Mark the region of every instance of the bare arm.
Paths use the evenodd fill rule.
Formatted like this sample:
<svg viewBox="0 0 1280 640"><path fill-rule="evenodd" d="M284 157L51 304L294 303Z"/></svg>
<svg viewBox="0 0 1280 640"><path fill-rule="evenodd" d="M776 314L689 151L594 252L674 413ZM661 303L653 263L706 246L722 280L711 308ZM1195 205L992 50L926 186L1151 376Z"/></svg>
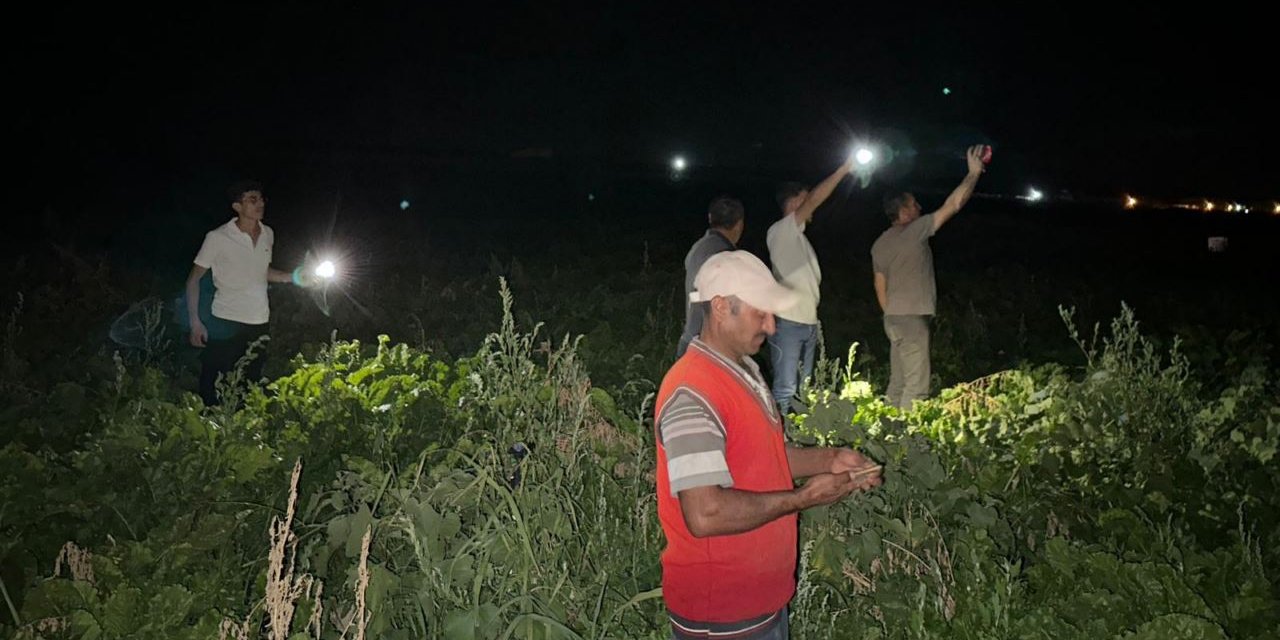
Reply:
<svg viewBox="0 0 1280 640"><path fill-rule="evenodd" d="M788 461L794 479L804 478L824 473L830 473L833 460L835 456L835 449L824 447L798 447L788 445L786 449Z"/></svg>
<svg viewBox="0 0 1280 640"><path fill-rule="evenodd" d="M797 479L825 474L839 474L852 472L855 483L855 489L865 489L880 485L880 466L854 449L843 447L803 447L788 445L787 450L788 461L793 478Z"/></svg>
<svg viewBox="0 0 1280 640"><path fill-rule="evenodd" d="M802 487L790 491L758 492L746 491L712 485L683 490L678 494L683 516L690 533L699 538L712 536L738 534L750 531L783 516L814 506L835 502L852 492L858 486L848 473L825 473L813 477Z"/></svg>
<svg viewBox="0 0 1280 640"><path fill-rule="evenodd" d="M852 158L817 185L812 188L805 200L795 212L798 221L803 224L810 222L816 209L822 205L829 197L840 182L851 170L853 165Z"/></svg>
<svg viewBox="0 0 1280 640"><path fill-rule="evenodd" d="M203 347L207 340L207 330L202 323L199 316L199 283L208 269L199 265L194 265L186 282L186 299L189 322L191 330L190 335L190 343L194 346Z"/></svg>
<svg viewBox="0 0 1280 640"><path fill-rule="evenodd" d="M267 278L269 282L282 283L289 283L293 282L292 273L278 270L272 268L268 268Z"/></svg>
<svg viewBox="0 0 1280 640"><path fill-rule="evenodd" d="M966 153L966 161L968 168L968 174L948 197L942 206L934 213L933 224L934 232L938 229L963 208L971 196L978 180L983 170L983 165L981 161L982 145L976 145L969 148Z"/></svg>
<svg viewBox="0 0 1280 640"><path fill-rule="evenodd" d="M881 309L882 313L887 309L887 281L885 275L880 272L875 272L874 277L874 286L877 300Z"/></svg>

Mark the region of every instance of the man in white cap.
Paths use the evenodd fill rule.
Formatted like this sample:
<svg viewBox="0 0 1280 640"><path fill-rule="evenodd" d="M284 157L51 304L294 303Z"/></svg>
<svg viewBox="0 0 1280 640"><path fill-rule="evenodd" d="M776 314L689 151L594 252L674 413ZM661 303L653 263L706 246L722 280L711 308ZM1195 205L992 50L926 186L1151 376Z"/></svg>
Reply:
<svg viewBox="0 0 1280 640"><path fill-rule="evenodd" d="M664 597L676 639L719 637L750 638L787 638L787 605L795 591L798 511L834 502L856 491L880 485L879 467L852 449L791 447L784 440L782 416L752 356L775 330L774 313L795 303L796 293L776 282L766 265L746 250L714 254L698 271L690 301L707 303L701 333L668 372L659 390L655 413L658 513L667 544L662 556ZM809 480L797 489L795 481L801 477Z"/></svg>

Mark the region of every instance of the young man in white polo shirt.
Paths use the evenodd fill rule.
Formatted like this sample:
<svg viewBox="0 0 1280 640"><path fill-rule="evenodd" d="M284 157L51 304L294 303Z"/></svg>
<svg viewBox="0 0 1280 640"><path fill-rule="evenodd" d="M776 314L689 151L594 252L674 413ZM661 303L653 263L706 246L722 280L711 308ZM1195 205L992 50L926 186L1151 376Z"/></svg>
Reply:
<svg viewBox="0 0 1280 640"><path fill-rule="evenodd" d="M783 212L783 218L772 225L767 232L767 241L773 273L777 280L800 295L794 306L776 313L776 332L769 338L773 375L772 393L782 413L787 414L801 381L812 375L819 324L817 316L821 271L815 254L804 232L816 211L853 167L853 157L811 190L798 183L786 183L779 188L776 199Z"/></svg>
<svg viewBox="0 0 1280 640"><path fill-rule="evenodd" d="M269 314L267 282L295 282L294 274L270 268L274 238L273 229L262 223L266 202L260 183L244 181L232 185L228 192L236 217L206 234L186 283L188 316L190 320L190 341L193 346L204 348L199 391L207 406L219 402L215 384L219 375L231 371L251 343L267 333ZM199 316L199 282L207 271L212 271L215 290L211 318L207 325ZM260 379L263 359L259 356L254 358L245 370L246 379L253 381Z"/></svg>

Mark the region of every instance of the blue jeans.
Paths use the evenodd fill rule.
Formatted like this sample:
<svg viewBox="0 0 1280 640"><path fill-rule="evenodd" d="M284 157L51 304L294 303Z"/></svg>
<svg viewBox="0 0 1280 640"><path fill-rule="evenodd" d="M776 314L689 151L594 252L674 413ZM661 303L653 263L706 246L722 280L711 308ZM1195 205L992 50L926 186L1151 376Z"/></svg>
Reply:
<svg viewBox="0 0 1280 640"><path fill-rule="evenodd" d="M818 325L803 324L775 317L776 331L768 340L770 345L773 374L773 395L783 416L790 412L792 401L800 387L800 383L812 375L818 334Z"/></svg>

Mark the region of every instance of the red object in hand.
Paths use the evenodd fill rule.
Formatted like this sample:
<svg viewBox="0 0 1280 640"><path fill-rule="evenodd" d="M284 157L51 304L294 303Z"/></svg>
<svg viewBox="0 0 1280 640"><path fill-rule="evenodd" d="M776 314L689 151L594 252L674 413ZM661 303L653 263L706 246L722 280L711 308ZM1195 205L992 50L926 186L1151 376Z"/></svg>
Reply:
<svg viewBox="0 0 1280 640"><path fill-rule="evenodd" d="M984 145L981 157L981 161L985 164L989 164L992 159L992 147L989 145Z"/></svg>

